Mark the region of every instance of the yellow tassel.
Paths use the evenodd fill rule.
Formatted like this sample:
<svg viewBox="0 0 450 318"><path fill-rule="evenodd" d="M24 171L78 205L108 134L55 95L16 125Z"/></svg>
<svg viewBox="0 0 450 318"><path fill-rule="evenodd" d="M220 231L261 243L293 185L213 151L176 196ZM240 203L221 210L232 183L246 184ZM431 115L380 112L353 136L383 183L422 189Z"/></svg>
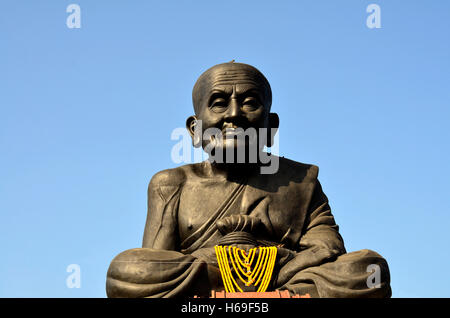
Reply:
<svg viewBox="0 0 450 318"><path fill-rule="evenodd" d="M267 289L271 279L276 258L277 250L276 246L266 247L260 247L249 250L248 255L245 251L234 246L215 246L215 250L224 287L226 292L235 292L235 286L239 292L243 292L232 273L231 266L234 270L234 273L245 286L251 286L254 282L255 287L259 285L257 292L265 292ZM252 270L252 265L254 262L257 250L258 252L258 256L255 264Z"/></svg>

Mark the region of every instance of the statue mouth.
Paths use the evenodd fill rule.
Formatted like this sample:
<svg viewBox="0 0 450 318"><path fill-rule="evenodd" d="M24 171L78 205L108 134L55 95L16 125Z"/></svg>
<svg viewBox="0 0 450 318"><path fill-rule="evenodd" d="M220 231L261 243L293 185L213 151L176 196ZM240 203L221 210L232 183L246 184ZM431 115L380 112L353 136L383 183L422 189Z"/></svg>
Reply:
<svg viewBox="0 0 450 318"><path fill-rule="evenodd" d="M234 125L225 127L221 130L219 130L214 134L209 136L209 142L211 148L227 148L231 147L238 148L247 148L252 145L258 143L258 137L256 129L246 129L242 127L238 127Z"/></svg>
<svg viewBox="0 0 450 318"><path fill-rule="evenodd" d="M243 135L244 133L244 129L239 127L230 127L222 130L222 135L224 139L233 139L234 137L238 137Z"/></svg>

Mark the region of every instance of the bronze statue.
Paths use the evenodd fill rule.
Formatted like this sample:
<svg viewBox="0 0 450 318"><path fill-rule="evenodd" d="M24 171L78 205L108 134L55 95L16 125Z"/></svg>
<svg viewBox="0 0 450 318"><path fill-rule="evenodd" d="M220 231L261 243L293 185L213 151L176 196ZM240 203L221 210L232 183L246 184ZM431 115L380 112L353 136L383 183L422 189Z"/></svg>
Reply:
<svg viewBox="0 0 450 318"><path fill-rule="evenodd" d="M114 258L108 270L106 288L108 297L208 297L212 291L224 291L224 286L214 246L238 246L243 252L259 246L276 247L276 258L267 291L288 291L295 296L308 294L312 297L391 297L389 268L386 261L378 254L370 250L347 253L325 195L318 180L318 167L270 155L271 160L277 160L277 170L261 174L261 168L268 165L262 158L264 145L271 147L273 135L279 124L278 114L271 112L272 95L269 83L262 73L252 66L233 62L213 66L200 76L193 89L193 103L195 114L187 119L186 126L193 139L193 146L202 146L213 158L221 149L223 156L222 161L209 160L159 172L152 177L148 189L148 212L142 247L124 251ZM253 128L257 138L235 138L241 131ZM379 270L379 280L376 286L370 285L371 267ZM214 133L204 135L209 128L223 133L221 139ZM238 149L245 149L243 161L237 158ZM251 158L250 149L256 144L257 156ZM252 286L243 286L243 291L255 291ZM201 123L200 135L196 132Z"/></svg>

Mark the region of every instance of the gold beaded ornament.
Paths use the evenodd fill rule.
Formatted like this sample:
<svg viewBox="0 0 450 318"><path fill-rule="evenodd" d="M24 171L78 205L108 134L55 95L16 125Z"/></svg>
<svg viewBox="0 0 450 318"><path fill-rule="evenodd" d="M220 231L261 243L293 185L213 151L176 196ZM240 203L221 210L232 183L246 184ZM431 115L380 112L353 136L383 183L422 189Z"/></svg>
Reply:
<svg viewBox="0 0 450 318"><path fill-rule="evenodd" d="M270 282L275 262L277 252L277 248L275 246L267 247L256 247L249 250L248 254L243 250L234 246L215 246L215 250L224 286L227 293L236 292L235 286L239 292L243 292L233 276L230 265L230 262L238 278L247 286L253 285L256 287L259 285L257 292L265 292ZM253 269L251 267L254 261L257 250L259 253Z"/></svg>

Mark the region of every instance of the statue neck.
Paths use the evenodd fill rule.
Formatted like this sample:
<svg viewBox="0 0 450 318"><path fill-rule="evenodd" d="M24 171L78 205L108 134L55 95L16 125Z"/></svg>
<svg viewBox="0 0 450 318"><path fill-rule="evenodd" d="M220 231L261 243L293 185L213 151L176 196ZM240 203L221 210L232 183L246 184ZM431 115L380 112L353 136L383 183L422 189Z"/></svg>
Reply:
<svg viewBox="0 0 450 318"><path fill-rule="evenodd" d="M203 162L204 166L204 172L206 176L214 178L226 179L228 180L238 178L244 176L248 176L259 172L260 166L258 163L232 163L234 164L228 163L218 163L214 162L212 163L207 160Z"/></svg>

